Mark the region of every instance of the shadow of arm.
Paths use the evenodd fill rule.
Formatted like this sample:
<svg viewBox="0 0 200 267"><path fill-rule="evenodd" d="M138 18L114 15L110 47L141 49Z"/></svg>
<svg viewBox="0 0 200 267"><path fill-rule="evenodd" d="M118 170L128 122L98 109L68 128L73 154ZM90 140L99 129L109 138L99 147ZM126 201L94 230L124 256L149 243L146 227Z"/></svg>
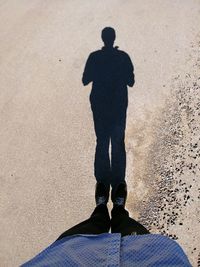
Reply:
<svg viewBox="0 0 200 267"><path fill-rule="evenodd" d="M134 67L131 60L129 56L127 58L127 84L129 87L133 87L134 83L135 85L135 80Z"/></svg>
<svg viewBox="0 0 200 267"><path fill-rule="evenodd" d="M82 78L82 82L84 86L88 85L89 83L93 81L93 62L91 54L90 54L87 60L84 70Z"/></svg>

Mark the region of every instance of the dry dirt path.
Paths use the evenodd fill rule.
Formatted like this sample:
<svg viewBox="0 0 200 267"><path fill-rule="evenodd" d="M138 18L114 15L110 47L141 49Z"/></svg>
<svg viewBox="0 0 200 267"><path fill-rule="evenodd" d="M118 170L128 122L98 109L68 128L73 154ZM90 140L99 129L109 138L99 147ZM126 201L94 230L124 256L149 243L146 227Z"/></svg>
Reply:
<svg viewBox="0 0 200 267"><path fill-rule="evenodd" d="M127 152L127 181L129 188L127 208L136 219L140 218L146 224L151 226L152 230L178 236L181 244L195 265L197 261L198 248L194 249L198 240L197 231L197 190L197 177L185 174L184 178L173 176L173 183L167 183L167 189L174 190L177 179L185 182L194 196L194 200L184 206L180 199L181 210L185 219L178 220L174 229L168 219L172 217L172 210L160 202L162 210L153 203L162 195L162 199L170 193L154 187L158 180L166 186L166 171L172 161L172 169L176 167L174 158L177 152L183 154L187 152L181 152L182 145L190 143L191 135L187 127L188 117L178 109L176 99L181 102L180 107L184 106L184 101L193 101L192 107L196 110L198 92L187 91L183 97L184 86L179 92L174 81L178 76L180 83L187 80L189 88L193 88L198 76L192 66L192 58L196 58L199 47L198 30L200 23L200 4L198 0L166 1L161 0L127 1L118 0L100 1L28 0L0 0L0 155L0 230L0 266L16 266L32 257L56 239L62 231L87 218L94 208L94 186L93 167L95 140L92 117L88 100L90 86L84 88L81 83L82 72L87 56L91 51L101 48L100 32L103 27L110 26L115 28L117 35L116 45L129 54L134 62L136 79L136 85L129 90L129 106L127 120L126 142ZM167 131L177 116L182 118L181 123L185 140L179 138L176 143ZM166 150L161 145L166 138L171 145ZM195 111L193 123L198 125L199 112ZM185 77L185 65L189 70L190 77ZM154 214L155 221L150 220L149 214ZM187 227L191 222L191 213L194 227ZM198 138L198 128L194 128L195 134ZM194 137L192 144L199 144ZM167 163L164 172L160 169ZM165 220L163 212L168 213ZM182 184L178 185L178 189L182 189ZM171 203L175 200L167 198ZM170 154L170 147L174 152ZM170 121L169 125L164 122Z"/></svg>

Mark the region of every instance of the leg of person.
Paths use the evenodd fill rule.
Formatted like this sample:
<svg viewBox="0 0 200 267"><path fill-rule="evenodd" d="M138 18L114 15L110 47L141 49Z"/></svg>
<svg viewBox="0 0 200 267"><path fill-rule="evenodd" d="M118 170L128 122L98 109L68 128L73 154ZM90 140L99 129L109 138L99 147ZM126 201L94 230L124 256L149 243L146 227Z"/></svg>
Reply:
<svg viewBox="0 0 200 267"><path fill-rule="evenodd" d="M125 136L126 115L126 110L123 110L120 114L116 115L117 116L113 118L113 122L112 127L111 134L112 154L111 152L112 157L111 170L112 170L111 181L112 189L114 190L118 184L125 181L126 161L126 157L125 144L124 140Z"/></svg>
<svg viewBox="0 0 200 267"><path fill-rule="evenodd" d="M150 232L141 224L130 217L129 218L129 213L124 207L120 205L119 206L115 205L111 211L112 218L111 221L111 232L114 233L121 233L122 236L128 235L132 235L137 234L135 235L149 234Z"/></svg>
<svg viewBox="0 0 200 267"><path fill-rule="evenodd" d="M90 218L74 226L66 231L62 234L61 234L57 240L61 239L64 237L77 234L99 234L109 232L110 226L110 218L107 206L105 205L100 205L96 207L90 217Z"/></svg>

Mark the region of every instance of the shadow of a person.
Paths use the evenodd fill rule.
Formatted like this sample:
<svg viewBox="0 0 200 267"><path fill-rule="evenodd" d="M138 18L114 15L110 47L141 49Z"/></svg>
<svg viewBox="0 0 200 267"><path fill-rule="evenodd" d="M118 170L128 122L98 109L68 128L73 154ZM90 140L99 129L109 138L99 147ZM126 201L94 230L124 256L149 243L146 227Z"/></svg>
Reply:
<svg viewBox="0 0 200 267"><path fill-rule="evenodd" d="M92 82L92 90L90 96L91 110L92 108L96 138L96 149L94 167L94 172L97 182L103 182L108 187L112 186L113 190L120 183L125 181L126 158L125 143L124 144L126 121L126 114L128 103L128 98L127 85L131 87L134 85L135 81L133 72L134 68L130 58L126 52L117 49L119 47L113 47L115 39L115 31L112 27L107 27L102 30L102 34L101 36L104 43L102 49L91 53L88 58L85 67L82 79L83 84L85 86ZM111 140L111 162L109 156L109 146Z"/></svg>

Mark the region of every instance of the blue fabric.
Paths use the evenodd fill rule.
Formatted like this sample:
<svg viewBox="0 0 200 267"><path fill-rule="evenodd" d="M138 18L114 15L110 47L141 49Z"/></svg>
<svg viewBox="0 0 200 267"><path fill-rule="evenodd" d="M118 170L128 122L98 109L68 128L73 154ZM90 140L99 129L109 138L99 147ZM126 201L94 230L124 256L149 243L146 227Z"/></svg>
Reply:
<svg viewBox="0 0 200 267"><path fill-rule="evenodd" d="M68 236L60 240L56 241L32 259L21 266L25 267L30 266L43 266L41 267L50 266L61 267L65 266L82 267L92 266L107 267L144 267L148 266L163 267L169 266L170 267L191 267L187 257L177 242L165 236L156 234L138 235L131 235L122 237L120 233L103 233L105 234L93 235L89 235L83 234Z"/></svg>

